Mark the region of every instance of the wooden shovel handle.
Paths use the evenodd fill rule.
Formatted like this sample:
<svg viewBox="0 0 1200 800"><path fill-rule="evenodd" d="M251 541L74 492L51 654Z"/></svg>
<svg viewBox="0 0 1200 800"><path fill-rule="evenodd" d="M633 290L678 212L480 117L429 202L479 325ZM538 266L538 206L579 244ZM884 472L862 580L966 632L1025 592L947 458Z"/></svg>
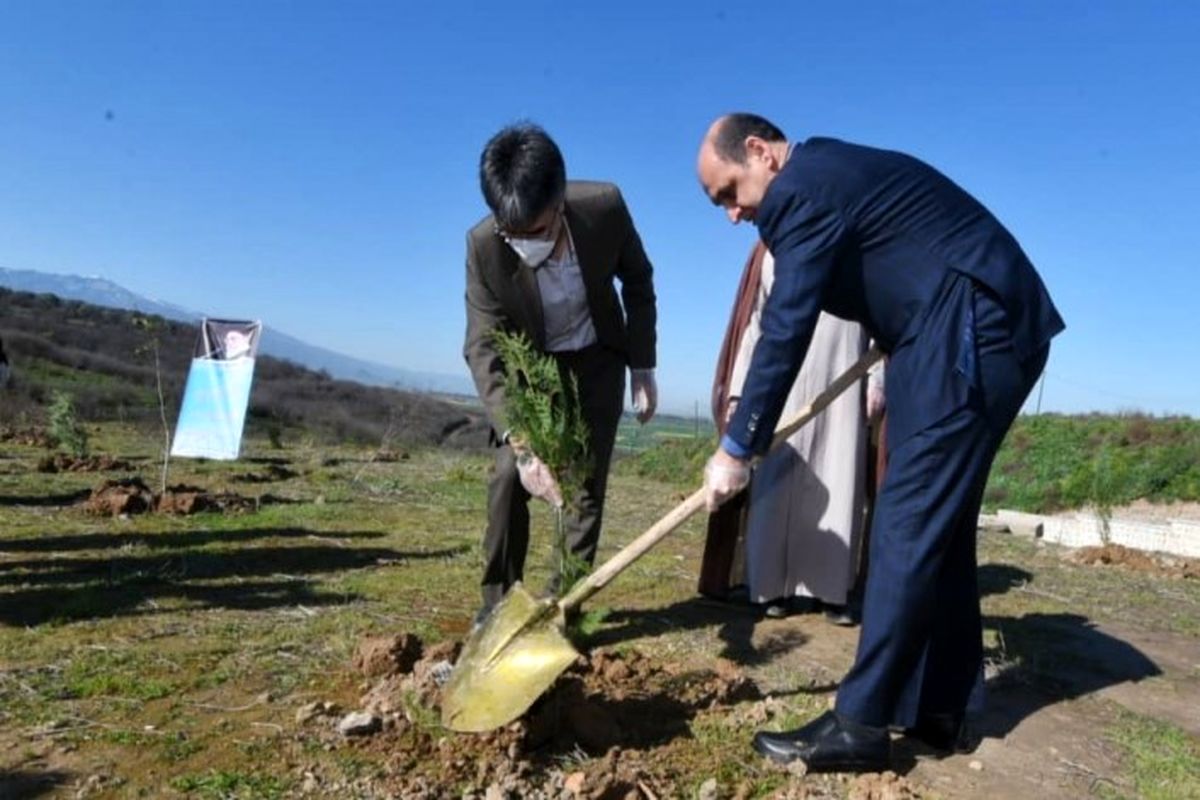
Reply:
<svg viewBox="0 0 1200 800"><path fill-rule="evenodd" d="M701 487L606 562L592 572L557 604L565 611L576 607L604 587L615 577L703 507L705 503L705 489ZM811 420L847 389L861 379L883 355L878 349L872 348L800 411L777 427L770 449L774 448Z"/></svg>

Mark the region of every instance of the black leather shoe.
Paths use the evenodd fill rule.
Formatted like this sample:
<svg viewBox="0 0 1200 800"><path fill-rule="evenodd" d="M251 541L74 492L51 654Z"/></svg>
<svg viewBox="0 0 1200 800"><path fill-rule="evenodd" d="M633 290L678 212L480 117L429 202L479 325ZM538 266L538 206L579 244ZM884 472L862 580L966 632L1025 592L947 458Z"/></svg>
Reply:
<svg viewBox="0 0 1200 800"><path fill-rule="evenodd" d="M906 736L915 739L936 750L963 754L973 752L979 744L978 737L972 733L962 714L946 713L931 713L919 716L916 725L904 731Z"/></svg>
<svg viewBox="0 0 1200 800"><path fill-rule="evenodd" d="M776 733L758 732L753 739L753 746L756 751L773 761L784 764L799 760L803 762L808 772L875 772L889 769L890 740L886 729L863 726L842 718L833 711L829 711L798 730Z"/></svg>

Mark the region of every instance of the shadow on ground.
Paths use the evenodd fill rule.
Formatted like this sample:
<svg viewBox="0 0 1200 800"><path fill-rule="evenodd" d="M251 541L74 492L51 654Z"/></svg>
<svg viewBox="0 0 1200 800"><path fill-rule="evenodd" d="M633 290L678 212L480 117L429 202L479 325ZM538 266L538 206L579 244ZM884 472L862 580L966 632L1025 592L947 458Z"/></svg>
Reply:
<svg viewBox="0 0 1200 800"><path fill-rule="evenodd" d="M1101 630L1083 614L1064 613L1031 613L1018 617L984 616L983 626L997 633L997 645L985 652L985 660L1002 665L1002 672L988 682L984 712L977 724L977 731L981 736L1003 738L1023 720L1050 705L1082 697L1122 683L1134 682L1163 674L1158 665L1136 647ZM1023 569L1005 564L985 564L978 569L981 596L1003 593L1033 581L1035 576Z"/></svg>
<svg viewBox="0 0 1200 800"><path fill-rule="evenodd" d="M4 551L100 551L66 557L32 558L0 562L0 588L12 587L0 594L0 624L23 625L159 613L161 601L211 608L259 610L273 607L339 605L361 600L357 594L319 591L307 577L377 566L392 567L419 560L455 558L471 551L467 545L430 551L402 551L389 548L351 546L353 541L383 536L374 531L321 533L291 528L234 531L202 531L153 534L105 534L18 539L0 543ZM320 544L250 546L221 551L188 549L213 542L234 543L297 538L310 539ZM127 546L142 544L169 549L147 554L130 555Z"/></svg>
<svg viewBox="0 0 1200 800"><path fill-rule="evenodd" d="M0 497L0 506L25 507L64 507L73 505L88 498L91 493L91 489L83 489L78 491L55 494L43 494L24 496L20 495L14 496L5 495Z"/></svg>
<svg viewBox="0 0 1200 800"><path fill-rule="evenodd" d="M1068 613L1031 613L1018 617L984 616L983 627L998 632L1000 644L984 653L987 660L1007 667L987 684L984 712L975 722L975 735L1002 738L1026 718L1051 705L1078 698L1127 682L1134 682L1162 674L1162 670L1136 647L1103 631L1084 615ZM756 647L751 639L760 615L748 606L697 598L681 601L665 608L615 611L606 618L606 626L585 641L588 647L599 647L680 630L717 626L725 646L720 655L744 666L762 666L805 644L809 638L799 631L786 631ZM1023 568L1002 564L983 564L979 570L980 596L1001 594L1031 582L1035 577ZM896 751L896 769L906 773L915 763L915 753L928 754L928 748L901 740ZM834 684L818 688L826 692L837 688Z"/></svg>
<svg viewBox="0 0 1200 800"><path fill-rule="evenodd" d="M54 770L39 772L24 770L0 770L0 798L31 799L44 796L65 785L72 776L65 772Z"/></svg>
<svg viewBox="0 0 1200 800"><path fill-rule="evenodd" d="M677 602L664 608L612 611L605 619L606 626L586 640L588 647L608 646L636 639L661 635L671 631L694 630L716 626L724 646L718 655L742 666L761 666L806 643L809 636L798 630L781 632L756 646L753 641L754 628L761 618L760 612L748 604L730 603L698 597Z"/></svg>

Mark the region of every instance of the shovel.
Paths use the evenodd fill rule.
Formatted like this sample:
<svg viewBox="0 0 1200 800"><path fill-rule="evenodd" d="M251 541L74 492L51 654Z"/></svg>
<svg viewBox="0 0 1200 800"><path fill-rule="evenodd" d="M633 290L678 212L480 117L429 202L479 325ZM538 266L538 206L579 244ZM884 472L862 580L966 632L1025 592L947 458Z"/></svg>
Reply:
<svg viewBox="0 0 1200 800"><path fill-rule="evenodd" d="M579 655L565 635L567 611L575 609L704 506L705 493L702 487L572 588L561 600L534 598L519 582L514 584L479 629L469 636L442 696L442 723L449 729L465 732L482 732L505 725L523 714ZM883 354L872 348L801 411L779 426L772 441L772 449L813 418L863 375Z"/></svg>

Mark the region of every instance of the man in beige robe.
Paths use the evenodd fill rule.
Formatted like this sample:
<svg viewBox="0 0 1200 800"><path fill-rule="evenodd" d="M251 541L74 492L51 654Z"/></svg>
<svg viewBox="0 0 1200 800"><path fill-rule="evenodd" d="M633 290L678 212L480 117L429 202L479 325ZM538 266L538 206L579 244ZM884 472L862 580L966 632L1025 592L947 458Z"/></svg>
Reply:
<svg viewBox="0 0 1200 800"><path fill-rule="evenodd" d="M783 615L789 607L817 606L791 598L815 598L842 620L855 573L863 526L869 417L882 409L882 366L874 367L866 389L846 391L823 412L762 459L752 480L745 539L745 569L751 602L765 604L769 616ZM821 313L807 357L788 396L783 416L798 412L863 355L870 343L861 325ZM732 413L760 334L761 310L774 281L774 259L768 251L764 257L755 307L741 341L730 380Z"/></svg>

